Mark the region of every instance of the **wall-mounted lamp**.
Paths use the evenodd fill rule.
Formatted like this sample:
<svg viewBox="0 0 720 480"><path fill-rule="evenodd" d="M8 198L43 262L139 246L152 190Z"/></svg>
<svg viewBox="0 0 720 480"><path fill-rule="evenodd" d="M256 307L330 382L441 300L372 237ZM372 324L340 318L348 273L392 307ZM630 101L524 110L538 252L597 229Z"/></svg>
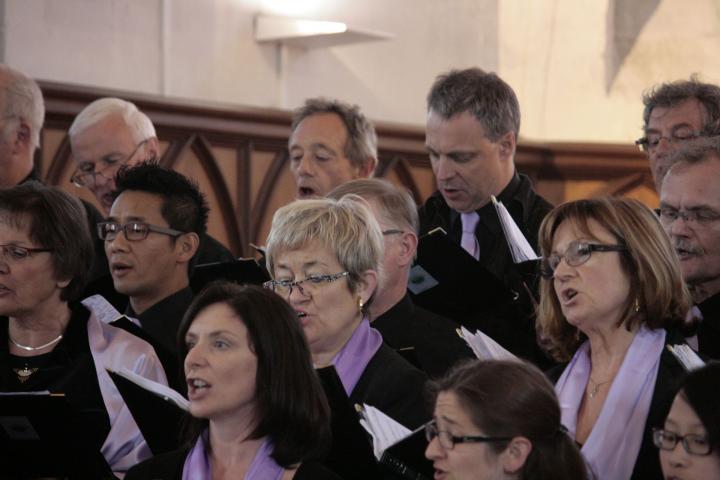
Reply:
<svg viewBox="0 0 720 480"><path fill-rule="evenodd" d="M259 15L255 17L255 40L259 43L278 43L301 48L322 48L368 41L392 39L393 35L381 32L376 32L349 26L341 22L321 21Z"/></svg>

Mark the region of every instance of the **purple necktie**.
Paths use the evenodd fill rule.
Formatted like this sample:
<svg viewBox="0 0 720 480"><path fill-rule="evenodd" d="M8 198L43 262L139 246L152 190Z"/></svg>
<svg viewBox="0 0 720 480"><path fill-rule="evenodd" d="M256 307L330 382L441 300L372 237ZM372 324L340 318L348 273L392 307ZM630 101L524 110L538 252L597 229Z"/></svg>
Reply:
<svg viewBox="0 0 720 480"><path fill-rule="evenodd" d="M465 250L477 260L479 260L480 251L478 242L475 234L475 230L480 218L477 212L472 212L468 213L461 213L462 230L461 245L464 250Z"/></svg>

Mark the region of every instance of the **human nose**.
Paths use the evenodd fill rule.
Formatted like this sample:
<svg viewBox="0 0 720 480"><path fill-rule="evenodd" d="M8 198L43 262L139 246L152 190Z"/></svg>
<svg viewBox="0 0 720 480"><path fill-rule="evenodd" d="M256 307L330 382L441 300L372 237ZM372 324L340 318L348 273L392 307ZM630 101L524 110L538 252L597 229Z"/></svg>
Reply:
<svg viewBox="0 0 720 480"><path fill-rule="evenodd" d="M672 450L667 452L668 458L670 465L676 468L686 466L688 459L689 455L684 447L682 440L678 439L677 443Z"/></svg>
<svg viewBox="0 0 720 480"><path fill-rule="evenodd" d="M455 169L452 161L445 156L441 154L436 161L436 165L435 174L438 180L446 180L453 177L455 174Z"/></svg>
<svg viewBox="0 0 720 480"><path fill-rule="evenodd" d="M128 248L129 242L127 238L126 233L124 226L123 226L116 232L114 237L110 240L106 240L106 248L108 248L112 251L126 251Z"/></svg>
<svg viewBox="0 0 720 480"><path fill-rule="evenodd" d="M290 286L290 290L288 294L288 301L291 305L301 303L307 300L309 297L303 289L300 283L296 283Z"/></svg>
<svg viewBox="0 0 720 480"><path fill-rule="evenodd" d="M192 372L193 370L206 364L206 358L205 351L204 347L200 341L195 345L189 349L184 360L184 366L186 375Z"/></svg>
<svg viewBox="0 0 720 480"><path fill-rule="evenodd" d="M310 154L305 153L299 159L294 162L294 170L297 176L314 176L314 166Z"/></svg>
<svg viewBox="0 0 720 480"><path fill-rule="evenodd" d="M439 438L437 435L429 442L425 452L425 457L430 460L434 460L443 458L445 456L445 452L441 445L440 446Z"/></svg>
<svg viewBox="0 0 720 480"><path fill-rule="evenodd" d="M691 232L690 220L686 212L678 211L676 217L670 221L667 227L668 232L671 236L686 237L690 236Z"/></svg>

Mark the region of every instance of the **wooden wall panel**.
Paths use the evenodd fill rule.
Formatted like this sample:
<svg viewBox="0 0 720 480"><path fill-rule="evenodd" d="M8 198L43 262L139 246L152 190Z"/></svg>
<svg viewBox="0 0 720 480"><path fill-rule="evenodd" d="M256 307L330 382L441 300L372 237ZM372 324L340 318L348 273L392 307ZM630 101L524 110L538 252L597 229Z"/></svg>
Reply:
<svg viewBox="0 0 720 480"><path fill-rule="evenodd" d="M76 114L92 100L105 96L118 96L134 102L149 115L156 127L162 150L161 163L195 179L207 195L211 208L209 231L238 255L253 255L250 243L264 245L274 211L294 199L295 185L289 170L286 145L290 127L290 114L286 111L231 108L227 106L180 102L158 97L45 82L41 84L46 100L46 123L37 160L40 172L45 180L89 201L95 201L91 194L70 184L69 179L73 169L66 132ZM606 194L627 195L654 206L658 203L644 156L632 146L589 144L545 144L522 142L516 156L517 169L531 177L540 193L554 203L580 198ZM434 191L434 180L424 145L423 129L378 123L377 127L379 140L379 165L376 174L408 188L419 204Z"/></svg>

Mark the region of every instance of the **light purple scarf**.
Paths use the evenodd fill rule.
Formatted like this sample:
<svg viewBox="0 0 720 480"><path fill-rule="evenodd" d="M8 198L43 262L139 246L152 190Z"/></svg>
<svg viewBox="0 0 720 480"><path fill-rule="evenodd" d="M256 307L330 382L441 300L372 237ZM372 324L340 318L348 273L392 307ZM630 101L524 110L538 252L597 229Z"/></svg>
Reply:
<svg viewBox="0 0 720 480"><path fill-rule="evenodd" d="M594 426L581 451L598 480L616 480L629 479L632 474L641 445L646 422L653 395L666 333L663 329L651 330L643 325L636 334L614 380ZM578 413L590 373L590 345L588 340L580 346L555 386L561 408L562 422L568 429L570 436L575 437Z"/></svg>
<svg viewBox="0 0 720 480"><path fill-rule="evenodd" d="M370 361L382 345L383 340L381 334L376 330L370 326L369 319L364 317L348 341L336 355L331 362L334 366L348 396L350 396L362 374Z"/></svg>
<svg viewBox="0 0 720 480"><path fill-rule="evenodd" d="M206 446L208 431L205 431L198 439L186 458L183 469L182 480L211 480L212 476L212 472L210 462L207 454ZM279 480L284 473L284 469L275 462L270 455L271 455L273 447L271 442L266 437L257 452L243 480Z"/></svg>

